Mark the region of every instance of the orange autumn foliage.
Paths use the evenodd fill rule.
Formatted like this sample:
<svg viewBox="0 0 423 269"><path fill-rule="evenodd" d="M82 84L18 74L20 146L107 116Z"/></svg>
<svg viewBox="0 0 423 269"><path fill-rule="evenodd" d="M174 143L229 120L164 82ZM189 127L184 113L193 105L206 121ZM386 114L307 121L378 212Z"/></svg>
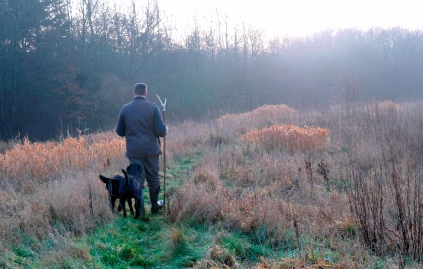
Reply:
<svg viewBox="0 0 423 269"><path fill-rule="evenodd" d="M116 156L124 156L125 140L117 137L89 142L87 138L83 136L77 137L69 137L58 142L31 143L26 137L22 143L17 144L11 149L0 155L0 172L4 177L18 179L29 176L33 180L41 180L56 177L68 171L88 171L95 167L107 166Z"/></svg>
<svg viewBox="0 0 423 269"><path fill-rule="evenodd" d="M330 132L328 129L316 127L305 127L303 128L292 125L275 125L258 130L251 131L241 137L241 139L244 139L256 145L262 146L267 150L282 149L286 149L289 151L299 150L303 151L316 150L320 150L324 148Z"/></svg>

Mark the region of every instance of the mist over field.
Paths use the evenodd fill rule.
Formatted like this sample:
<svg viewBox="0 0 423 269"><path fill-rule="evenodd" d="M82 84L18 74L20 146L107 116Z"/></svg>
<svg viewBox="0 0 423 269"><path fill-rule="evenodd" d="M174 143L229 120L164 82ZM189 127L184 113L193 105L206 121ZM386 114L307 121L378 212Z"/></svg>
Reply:
<svg viewBox="0 0 423 269"><path fill-rule="evenodd" d="M261 268L421 268L423 261L423 194L421 189L423 176L423 30L395 27L360 30L355 28L329 29L303 36L277 36L251 24L235 23L220 12L211 13L209 23L200 24L195 20L183 31L170 21L157 0L133 1L133 5L121 6L105 0L0 0L0 268ZM148 84L149 100L159 104L156 94L167 101L167 166L160 168L162 185L167 172L167 196L166 211L142 220L134 220L110 209L107 191L99 175L112 176L126 167L125 141L113 131L121 107L132 99L132 87L137 81ZM144 200L149 203L147 191Z"/></svg>
<svg viewBox="0 0 423 269"><path fill-rule="evenodd" d="M335 104L391 100L397 102L422 99L423 32L396 27L387 29L375 28L364 31L353 29L327 30L305 37L277 37L269 39L266 32L240 23L231 27L225 24L225 18L216 13L208 25L192 25L181 38L174 25L168 24L157 1L150 1L149 5L134 4L133 8L122 8L100 1L71 1L66 0L32 1L1 1L0 17L0 140L26 136L35 142L69 134L77 135L79 130L86 134L113 128L121 106L130 100L133 83L142 81L149 85L150 100L157 103L155 93L168 100L168 120L174 122L248 111L266 104L286 104L301 110L320 108Z"/></svg>

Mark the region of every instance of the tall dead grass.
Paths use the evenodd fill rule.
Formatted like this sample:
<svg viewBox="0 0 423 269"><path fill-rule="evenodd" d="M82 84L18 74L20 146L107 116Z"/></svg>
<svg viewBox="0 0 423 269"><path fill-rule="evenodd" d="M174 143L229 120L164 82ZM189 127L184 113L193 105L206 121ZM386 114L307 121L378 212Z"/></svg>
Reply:
<svg viewBox="0 0 423 269"><path fill-rule="evenodd" d="M0 154L0 179L1 193L0 198L1 238L7 238L17 233L24 233L42 238L54 233L65 234L81 234L91 230L98 224L108 220L112 217L108 204L108 200L104 186L98 179L98 173L116 171L122 167L124 162L124 140L105 133L89 137L69 137L57 142L32 143L25 137L22 142L16 143L2 154Z"/></svg>
<svg viewBox="0 0 423 269"><path fill-rule="evenodd" d="M211 148L204 152L201 159L194 165L192 178L186 180L180 190L171 197L170 208L170 219L183 222L193 220L209 224L218 224L229 229L235 229L254 236L260 242L278 249L300 248L306 235L319 234L332 237L352 236L347 230L350 224L353 230L355 226L349 213L348 199L342 191L334 190L328 193L321 178L315 178L316 184L312 185L306 173L306 159L312 162L312 170L317 169L318 160L332 160L325 150L331 145L329 128L303 128L282 124L287 118L286 114L279 112L282 107L286 113L287 106L274 106L276 113L269 113L273 106L267 106L263 109L256 109L254 113L228 116L218 119L212 131L214 136L221 135L232 136L231 143L222 143L218 146L210 144ZM232 125L230 130L223 132L221 128L226 122ZM295 122L294 111L289 109L289 121ZM280 124L269 126L268 115L271 115L271 122ZM241 135L242 140L236 140Z"/></svg>
<svg viewBox="0 0 423 269"><path fill-rule="evenodd" d="M63 178L57 181L53 181L45 185L34 186L31 195L23 195L12 188L7 188L3 189L1 200L1 213L3 220L1 227L1 237L6 238L11 235L22 232L28 235L33 235L39 238L44 238L50 234L83 234L91 230L97 225L102 223L110 219L112 215L108 206L108 200L103 186L99 184L94 173L79 173L75 178Z"/></svg>
<svg viewBox="0 0 423 269"><path fill-rule="evenodd" d="M216 132L221 135L238 136L242 135L249 131L260 128L268 127L277 124L282 124L287 122L291 122L299 114L296 110L286 105L282 104L283 105L265 105L256 109L252 111L240 114L231 114L225 115L216 120L215 125Z"/></svg>
<svg viewBox="0 0 423 269"><path fill-rule="evenodd" d="M26 138L7 144L0 156L0 198L1 238L6 239L17 233L24 233L41 238L45 238L51 234L82 234L89 231L99 224L112 218L106 191L104 184L98 178L98 174L112 175L126 167L127 161L125 157L125 140L119 137L113 132L96 133L89 136L67 137L58 141L40 142L31 142ZM174 158L184 158L197 151L196 147L204 143L207 138L207 127L201 124L191 123L185 123L179 128L174 130L167 143L167 157L171 166Z"/></svg>
<svg viewBox="0 0 423 269"><path fill-rule="evenodd" d="M293 125L273 125L275 126L268 127L258 130L251 131L241 137L254 144L262 146L267 150L275 150L273 149L286 150L292 152L300 150L301 151L320 150L324 149L330 133L328 129L316 127L305 127L301 128Z"/></svg>
<svg viewBox="0 0 423 269"><path fill-rule="evenodd" d="M26 138L20 143L15 144L13 148L0 155L0 172L2 176L2 180L14 181L12 185L28 187L37 183L47 182L53 179L59 178L63 175L73 171L80 171L85 172L104 169L114 163L121 163L121 158L124 154L125 144L124 140L116 137L103 140L99 139L88 144L87 138L83 136L77 137L69 137L59 142L48 142L42 143L38 142L32 143Z"/></svg>
<svg viewBox="0 0 423 269"><path fill-rule="evenodd" d="M178 221L195 220L210 224L215 223L251 234L276 247L287 246L305 251L301 244L311 236L326 238L332 247L343 247L339 251L346 254L339 261L370 267L368 258L374 254L382 256L389 255L398 258L398 263L404 265L404 260L410 259L418 261L422 259L421 229L422 225L420 180L422 169L418 168L423 155L422 130L422 105L402 106L389 101L358 106L352 111L340 108L328 109L318 113L310 113L306 119L300 113L289 110L285 113L269 113L271 106L248 113L221 117L210 130L212 136L223 136L228 143L215 143L194 166L193 175L171 199L171 218ZM313 123L314 128L299 128L306 123ZM244 143L229 138L241 137ZM352 243L345 245L346 240Z"/></svg>
<svg viewBox="0 0 423 269"><path fill-rule="evenodd" d="M173 160L181 160L188 157L197 152L201 149L203 145L206 145L211 133L210 127L207 123L189 122L185 122L175 127L169 126L169 134L166 138L166 147L167 151L166 153L170 160L169 165L172 165Z"/></svg>
<svg viewBox="0 0 423 269"><path fill-rule="evenodd" d="M354 107L355 111L331 108L305 116L285 106L266 106L248 113L226 116L214 121L203 123L186 122L176 127L171 127L167 139L167 155L169 166L194 154L202 154L187 174L178 179L182 185L169 196L169 216L171 220L181 222L200 222L251 235L257 242L278 250L290 250L298 254L298 259L282 263L263 260L258 266L295 264L299 266L341 268L352 264L358 268L374 268L378 256L389 256L404 268L407 260L422 261L423 242L422 195L421 188L423 152L423 104L399 105L389 101ZM125 165L124 141L109 133L85 137L69 138L58 142L32 143L26 140L0 154L0 210L2 238L6 239L15 233L23 232L42 237L55 232L81 234L93 228L96 224L111 218L105 187L97 178L98 173L114 173ZM332 252L341 253L336 258L329 256ZM0 248L8 250L4 244ZM332 259L330 264L323 262Z"/></svg>
<svg viewBox="0 0 423 269"><path fill-rule="evenodd" d="M405 113L403 109L391 103L376 104L370 112L371 118L355 136L365 135L366 139L365 143L357 144L352 148L351 163L349 170L352 186L349 192L353 213L357 219L364 242L378 255L388 255L394 253L399 254L401 259L400 268L404 268L406 261L411 259L419 262L423 261L423 213L421 203L423 196L421 191L423 172L421 165L423 161L423 141L422 137L423 129L423 115L421 107L414 108Z"/></svg>

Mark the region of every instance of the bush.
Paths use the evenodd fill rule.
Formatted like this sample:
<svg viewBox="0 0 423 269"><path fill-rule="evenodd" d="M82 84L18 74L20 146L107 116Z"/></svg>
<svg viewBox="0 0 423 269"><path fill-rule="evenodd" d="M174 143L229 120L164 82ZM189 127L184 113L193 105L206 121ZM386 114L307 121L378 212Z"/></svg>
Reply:
<svg viewBox="0 0 423 269"><path fill-rule="evenodd" d="M302 128L291 125L273 125L275 126L268 127L258 130L251 131L241 137L241 139L244 139L252 143L263 147L269 151L277 149L285 149L291 152L299 150L305 152L307 151L320 150L324 149L330 132L328 129L314 127L306 127Z"/></svg>

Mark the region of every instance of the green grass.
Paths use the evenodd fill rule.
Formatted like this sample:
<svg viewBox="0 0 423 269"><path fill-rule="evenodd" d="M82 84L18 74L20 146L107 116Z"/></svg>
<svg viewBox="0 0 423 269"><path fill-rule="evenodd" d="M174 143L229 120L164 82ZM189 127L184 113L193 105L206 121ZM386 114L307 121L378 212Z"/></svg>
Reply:
<svg viewBox="0 0 423 269"><path fill-rule="evenodd" d="M87 241L90 246L90 250L91 260L88 264L89 267L108 268L186 268L192 266L205 255L213 235L203 228L195 229L191 227L184 227L168 222L166 217L162 214L149 217L147 221L135 220L131 217L125 218L118 218L112 223L98 229L92 234L88 236Z"/></svg>

